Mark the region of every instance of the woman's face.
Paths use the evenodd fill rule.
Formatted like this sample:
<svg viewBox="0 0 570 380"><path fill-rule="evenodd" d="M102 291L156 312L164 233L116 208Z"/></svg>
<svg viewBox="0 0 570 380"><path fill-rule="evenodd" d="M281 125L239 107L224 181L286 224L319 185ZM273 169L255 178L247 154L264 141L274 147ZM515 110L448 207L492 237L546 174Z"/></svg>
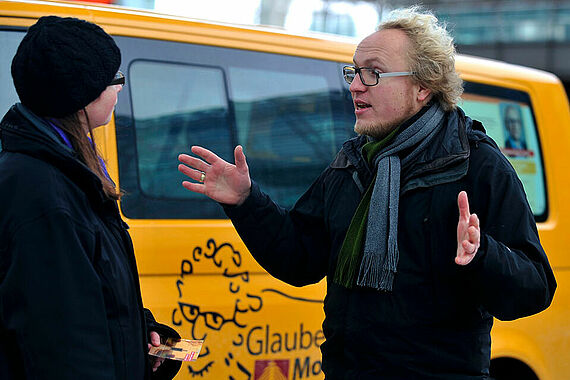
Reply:
<svg viewBox="0 0 570 380"><path fill-rule="evenodd" d="M99 97L90 103L85 107L91 127L94 128L107 124L110 120L115 106L117 102L118 93L122 90L123 85L119 84L107 86L105 90L101 93Z"/></svg>

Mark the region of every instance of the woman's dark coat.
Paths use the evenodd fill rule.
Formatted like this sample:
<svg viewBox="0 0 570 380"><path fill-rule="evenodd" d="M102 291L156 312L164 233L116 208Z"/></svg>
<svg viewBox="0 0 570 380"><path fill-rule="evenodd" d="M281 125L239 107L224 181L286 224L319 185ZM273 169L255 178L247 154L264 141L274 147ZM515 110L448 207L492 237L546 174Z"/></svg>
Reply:
<svg viewBox="0 0 570 380"><path fill-rule="evenodd" d="M176 332L166 326L157 324L149 311L143 308L133 247L125 223L121 220L116 203L105 196L99 178L74 157L73 151L66 146L48 126L18 103L7 113L0 125L0 137L3 149L0 153L0 379L151 379L147 350L148 332L153 330L168 336L178 336ZM166 361L153 378L173 378L180 366L180 362Z"/></svg>
<svg viewBox="0 0 570 380"><path fill-rule="evenodd" d="M224 208L246 245L258 262L275 277L295 286L316 283L327 275L327 294L324 301L325 319L323 326L326 341L322 344L323 368L327 379L485 379L489 376L490 353L490 332L493 319L510 320L540 312L550 305L556 286L554 276L540 243L534 219L521 183L512 167L478 122L473 122L460 110L446 114L446 126L425 154L402 173L398 229L399 262L392 292L381 292L364 288L347 289L333 283L338 253L358 204L373 175L359 150L367 140L363 136L347 141L336 159L321 175L290 211L280 208L254 184L250 195L242 206ZM477 213L481 223L481 245L474 260L465 267L456 264L458 210L457 197L461 190L467 191L471 213ZM432 186L429 173L438 175L453 158L467 156L468 172L461 180Z"/></svg>

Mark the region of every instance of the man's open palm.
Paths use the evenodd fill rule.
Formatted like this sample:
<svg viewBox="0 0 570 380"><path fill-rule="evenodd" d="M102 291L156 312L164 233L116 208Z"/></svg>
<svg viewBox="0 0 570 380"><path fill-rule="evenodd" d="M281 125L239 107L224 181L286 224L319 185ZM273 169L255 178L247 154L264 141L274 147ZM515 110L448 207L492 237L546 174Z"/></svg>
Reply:
<svg viewBox="0 0 570 380"><path fill-rule="evenodd" d="M181 172L197 182L184 181L182 185L187 189L194 192L203 194L218 202L233 205L238 205L242 204L250 193L251 186L251 182L245 156L241 146L236 147L234 153L235 165L227 162L212 152L204 148L194 145L191 149L193 153L201 158L197 158L186 154L181 154L178 158L181 163L177 169Z"/></svg>

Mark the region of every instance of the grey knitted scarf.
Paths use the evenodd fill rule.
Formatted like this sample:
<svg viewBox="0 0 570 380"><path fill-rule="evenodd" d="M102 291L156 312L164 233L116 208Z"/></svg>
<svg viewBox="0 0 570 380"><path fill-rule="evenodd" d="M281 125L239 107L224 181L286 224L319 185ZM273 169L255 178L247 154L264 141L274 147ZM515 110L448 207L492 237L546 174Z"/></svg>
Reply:
<svg viewBox="0 0 570 380"><path fill-rule="evenodd" d="M374 159L377 174L370 202L363 256L361 262L357 281L357 285L391 292L399 257L397 238L398 214L399 205L401 168L414 160L430 143L442 126L444 112L437 101L429 109L412 124L399 133ZM411 150L401 160L398 154L405 150Z"/></svg>

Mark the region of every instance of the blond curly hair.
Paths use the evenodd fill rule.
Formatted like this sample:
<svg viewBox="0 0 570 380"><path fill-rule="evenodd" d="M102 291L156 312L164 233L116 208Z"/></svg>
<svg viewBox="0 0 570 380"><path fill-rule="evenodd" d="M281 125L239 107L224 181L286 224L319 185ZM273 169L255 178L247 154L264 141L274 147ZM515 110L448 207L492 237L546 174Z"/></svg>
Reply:
<svg viewBox="0 0 570 380"><path fill-rule="evenodd" d="M423 11L417 5L409 8L395 10L390 13L389 18L378 26L376 30L395 29L402 30L408 37L411 43L411 47L408 51L408 59L410 70L415 73L414 78L421 85L431 90L433 95L439 102L444 110L448 111L456 108L463 91L463 82L455 70L455 47L452 38L446 29L446 24L438 24L438 19L429 11Z"/></svg>

